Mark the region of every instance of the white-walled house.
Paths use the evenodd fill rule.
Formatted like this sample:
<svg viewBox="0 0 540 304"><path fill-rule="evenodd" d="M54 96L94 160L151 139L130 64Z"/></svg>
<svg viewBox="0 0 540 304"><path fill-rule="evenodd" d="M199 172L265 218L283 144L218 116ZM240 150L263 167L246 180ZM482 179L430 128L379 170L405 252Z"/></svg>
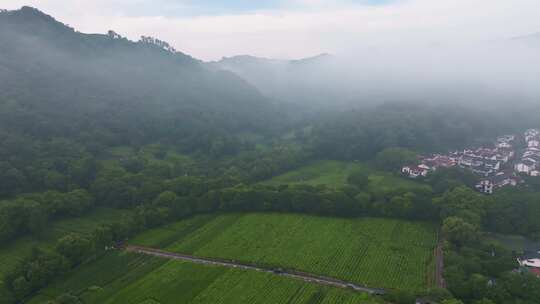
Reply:
<svg viewBox="0 0 540 304"><path fill-rule="evenodd" d="M401 171L409 177L412 178L416 178L420 176L425 177L429 173L430 169L430 168L424 165L419 165L421 166L407 166L403 167Z"/></svg>
<svg viewBox="0 0 540 304"><path fill-rule="evenodd" d="M532 139L528 141L527 144L529 148L536 148L540 147L540 141L537 139Z"/></svg>
<svg viewBox="0 0 540 304"><path fill-rule="evenodd" d="M501 142L497 144L496 147L499 148L504 149L508 149L512 148L512 145L506 142Z"/></svg>
<svg viewBox="0 0 540 304"><path fill-rule="evenodd" d="M515 165L515 171L518 171L516 172L521 173L530 174L531 171L535 170L535 162L531 161L533 160L525 159Z"/></svg>
<svg viewBox="0 0 540 304"><path fill-rule="evenodd" d="M532 138L537 137L540 135L540 130L536 129L528 129L524 134L526 141L528 141Z"/></svg>
<svg viewBox="0 0 540 304"><path fill-rule="evenodd" d="M494 185L490 180L482 180L476 185L476 189L480 192L487 194L491 194L493 193Z"/></svg>
<svg viewBox="0 0 540 304"><path fill-rule="evenodd" d="M540 252L526 252L522 257L518 258L518 261L521 266L525 267L540 268Z"/></svg>

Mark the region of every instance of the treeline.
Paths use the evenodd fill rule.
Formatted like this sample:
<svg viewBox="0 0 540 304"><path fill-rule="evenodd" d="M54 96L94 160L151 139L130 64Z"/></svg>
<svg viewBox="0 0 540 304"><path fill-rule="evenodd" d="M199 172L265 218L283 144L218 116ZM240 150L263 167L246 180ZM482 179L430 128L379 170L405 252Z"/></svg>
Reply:
<svg viewBox="0 0 540 304"><path fill-rule="evenodd" d="M49 191L41 193L23 195L14 200L8 201L0 202L0 241L5 242L10 240L18 236L30 233L36 235L41 233L47 225L48 221L68 217L79 217L94 207L94 197L82 188L65 193L55 191Z"/></svg>
<svg viewBox="0 0 540 304"><path fill-rule="evenodd" d="M4 197L11 197L0 202L0 240L5 241L27 234L38 234L47 223L64 218L77 217L97 207L122 208L130 208L149 203L162 192L172 188L184 197L187 192L202 194L210 191L243 183L252 183L272 176L303 164L309 156L298 147L280 144L263 151L244 152L234 158L214 159L206 157L195 158L166 156L168 147L160 145L152 145L152 152L140 153L115 160L97 161L86 153L77 156L78 150L74 149L72 156L64 154L53 154L61 147L68 148L69 144L63 141L51 143L46 147L55 147L41 150L43 157L32 161L21 174L20 188L14 187L14 180L9 176L15 169L0 172L6 178ZM20 191L32 189L48 191L14 195ZM25 179L26 174L38 177L35 182Z"/></svg>
<svg viewBox="0 0 540 304"><path fill-rule="evenodd" d="M115 242L121 241L132 235L137 231L141 231L129 217L116 223L103 226L97 229L92 233L85 235L73 233L61 237L57 242L55 247L51 250L44 250L35 248L30 256L25 258L16 265L15 269L7 273L4 278L5 290L0 289L0 303L18 303L47 285L60 276L68 272L83 263L97 258L106 251L112 249Z"/></svg>
<svg viewBox="0 0 540 304"><path fill-rule="evenodd" d="M500 191L492 197L486 212L484 224L487 230L500 233L509 234L516 234L526 236L535 240L540 240L540 192L534 190L527 186L517 188L508 188Z"/></svg>
<svg viewBox="0 0 540 304"><path fill-rule="evenodd" d="M97 170L97 159L81 145L69 140L58 138L42 141L20 134L0 131L0 199L11 197L20 193L37 192L49 190L64 191L88 186L94 178Z"/></svg>
<svg viewBox="0 0 540 304"><path fill-rule="evenodd" d="M485 231L491 227L494 214L500 220L504 218L509 219L514 216L500 209L500 203L509 198L516 210L522 208L520 201L514 201L520 197L511 198L507 197L508 193L487 197L473 192L466 188L457 188L446 193L441 197L434 200L437 204L441 205L441 216L443 220L442 231L448 242L445 249L445 269L444 276L453 295L467 303L485 303L510 304L524 303L531 304L540 302L540 295L539 291L540 281L536 276L527 272L514 272L518 267L515 254L498 243L491 240L485 236ZM505 230L506 233L516 233L512 230ZM526 222L532 224L537 220Z"/></svg>

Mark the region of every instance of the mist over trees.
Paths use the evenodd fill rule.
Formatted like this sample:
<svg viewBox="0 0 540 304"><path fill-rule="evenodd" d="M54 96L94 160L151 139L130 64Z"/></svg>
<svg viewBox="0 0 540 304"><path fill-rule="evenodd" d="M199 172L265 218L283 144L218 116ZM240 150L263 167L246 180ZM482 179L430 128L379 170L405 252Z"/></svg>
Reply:
<svg viewBox="0 0 540 304"><path fill-rule="evenodd" d="M496 41L488 41L463 43L415 44L404 41L395 46L362 46L361 42L351 43L351 47L336 54L328 54L297 60L279 60L246 56L226 57L219 61L208 63L212 67L232 71L245 79L259 89L264 95L290 103L326 109L366 108L388 102L417 102L429 104L456 104L484 110L497 107L509 110L509 104L527 109L533 107L537 110L540 91L537 85L537 72L540 68L540 47L538 33L520 37L510 37Z"/></svg>

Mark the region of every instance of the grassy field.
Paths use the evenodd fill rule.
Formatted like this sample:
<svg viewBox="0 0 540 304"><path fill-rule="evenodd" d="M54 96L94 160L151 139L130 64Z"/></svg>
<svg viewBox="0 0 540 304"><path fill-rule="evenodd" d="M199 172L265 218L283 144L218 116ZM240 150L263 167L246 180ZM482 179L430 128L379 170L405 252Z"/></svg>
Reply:
<svg viewBox="0 0 540 304"><path fill-rule="evenodd" d="M217 257L272 266L277 266L326 275L374 287L414 290L425 288L428 283L428 274L432 272L432 255L436 240L435 227L429 224L397 220L372 218L356 219L344 219L284 214L230 214L212 217L198 217L159 229L149 231L130 241L134 244L166 249L171 251L205 257Z"/></svg>
<svg viewBox="0 0 540 304"><path fill-rule="evenodd" d="M369 188L372 190L381 190L397 188L402 188L421 187L422 185L416 182L392 174L387 172L376 170L369 165L359 162L322 161L318 161L263 182L263 184L273 185L292 184L298 184L319 185L323 184L332 187L338 187L346 184L346 180L349 174L358 170L366 172L369 176Z"/></svg>
<svg viewBox="0 0 540 304"><path fill-rule="evenodd" d="M344 290L325 287L285 278L271 274L175 261L127 253L115 252L84 266L77 271L65 277L41 292L27 303L38 304L55 298L66 291L79 297L84 303L161 304L173 303L214 304L270 303L276 304L349 303L374 304L380 302L366 295Z"/></svg>
<svg viewBox="0 0 540 304"><path fill-rule="evenodd" d="M91 232L100 225L120 219L127 211L112 209L100 208L83 217L63 220L52 223L48 229L45 229L41 235L37 237L31 236L23 237L7 243L0 246L0 280L5 273L14 267L19 260L27 256L31 253L33 247L48 248L55 246L57 239L70 232L85 233Z"/></svg>

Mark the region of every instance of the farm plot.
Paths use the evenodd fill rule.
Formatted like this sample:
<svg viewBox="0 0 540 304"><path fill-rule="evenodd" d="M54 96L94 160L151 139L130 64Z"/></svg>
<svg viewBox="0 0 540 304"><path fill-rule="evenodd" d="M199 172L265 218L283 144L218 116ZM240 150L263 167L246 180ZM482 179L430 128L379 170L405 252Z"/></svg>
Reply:
<svg viewBox="0 0 540 304"><path fill-rule="evenodd" d="M353 303L375 304L379 302L366 295L360 295L351 291L322 287L265 273L253 272L235 269L227 269L219 267L212 267L175 261L171 261L148 275L119 292L104 303L140 303L152 299L155 303L228 304L247 303L251 304L262 303L283 304L287 303L306 304L313 303L314 298L324 300L328 294L333 297L337 294L341 298ZM338 303L332 301L326 303Z"/></svg>
<svg viewBox="0 0 540 304"><path fill-rule="evenodd" d="M398 188L410 188L425 187L427 186L395 175L388 172L380 171L365 163L359 162L323 161L316 161L316 162L278 176L263 182L263 184L271 185L294 184L306 184L314 186L323 184L332 187L337 187L345 185L348 176L353 172L358 171L362 171L369 175L369 187L371 191L383 191Z"/></svg>
<svg viewBox="0 0 540 304"><path fill-rule="evenodd" d="M218 216L190 234L185 234L177 240L168 244L162 243L160 247L170 251L205 257L221 258L273 267L280 267L329 276L373 287L416 290L428 287L428 274L432 272L432 256L436 241L435 226L425 223L386 219L369 218L359 219L343 219L287 214L229 214ZM162 233L183 233L162 231ZM162 234L161 239L168 238Z"/></svg>
<svg viewBox="0 0 540 304"><path fill-rule="evenodd" d="M360 294L346 290L323 287L270 274L174 261L127 253L113 253L99 260L87 265L43 291L28 303L39 303L50 300L67 291L77 296L85 303L151 303L156 304L179 303L194 304L213 303L217 304L270 303L308 304L318 300L324 303L337 303L335 299L343 300L343 303L377 304L381 302L365 294Z"/></svg>
<svg viewBox="0 0 540 304"><path fill-rule="evenodd" d="M351 163L336 161L318 161L313 163L291 171L279 176L277 176L262 183L278 185L283 184L306 184L315 185L324 184L330 186L337 186L345 184L348 175L356 170L368 170L365 166L359 163Z"/></svg>
<svg viewBox="0 0 540 304"><path fill-rule="evenodd" d="M164 226L150 230L138 235L133 240L132 238L131 243L143 246L158 248L161 248L181 239L199 229L206 224L214 219L217 215L202 215Z"/></svg>
<svg viewBox="0 0 540 304"><path fill-rule="evenodd" d="M166 262L165 260L139 255L115 252L83 266L63 277L39 292L29 303L43 303L44 299L51 300L66 292L70 293L77 296L86 303L102 303L124 288L158 268Z"/></svg>

